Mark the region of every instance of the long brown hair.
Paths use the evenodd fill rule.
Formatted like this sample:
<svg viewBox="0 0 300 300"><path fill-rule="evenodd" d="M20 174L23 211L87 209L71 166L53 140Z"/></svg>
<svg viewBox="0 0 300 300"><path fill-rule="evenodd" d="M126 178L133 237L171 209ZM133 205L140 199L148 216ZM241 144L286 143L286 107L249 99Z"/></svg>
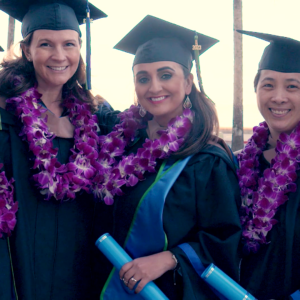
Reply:
<svg viewBox="0 0 300 300"><path fill-rule="evenodd" d="M214 139L214 135L217 135L219 130L219 123L216 110L214 105L212 101L205 95L199 91L193 82L191 93L188 95L192 103L192 110L194 111L195 115L192 128L182 147L173 156L178 158L187 156L195 154L205 147L209 141ZM187 79L191 72L186 68L182 67L184 73L184 77Z"/></svg>
<svg viewBox="0 0 300 300"><path fill-rule="evenodd" d="M32 39L33 33L31 33L20 42L20 55L15 55L13 46L10 48L6 56L0 64L0 96L8 98L18 95L32 87L33 87L36 82L35 71L32 62L28 61L21 47L21 44L28 48L30 46ZM63 85L63 95L71 93L78 99L89 104L92 112L97 109L97 102L91 92L84 89L86 81L86 74L84 61L80 55L80 59L78 67L74 75ZM21 84L16 84L16 79L21 80Z"/></svg>

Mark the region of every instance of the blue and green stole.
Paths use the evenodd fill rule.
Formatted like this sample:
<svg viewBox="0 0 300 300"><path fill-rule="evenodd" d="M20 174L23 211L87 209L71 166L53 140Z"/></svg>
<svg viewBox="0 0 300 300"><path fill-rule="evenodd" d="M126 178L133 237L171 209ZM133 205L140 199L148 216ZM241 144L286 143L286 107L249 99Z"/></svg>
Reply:
<svg viewBox="0 0 300 300"><path fill-rule="evenodd" d="M125 250L133 259L158 253L166 250L168 245L167 238L163 226L163 211L166 198L172 186L192 156L185 158L186 159L175 161L170 159L164 161L160 168L155 180L153 184L149 187L140 200L137 207L128 233L124 245ZM102 300L120 299L124 300L137 299L142 299L141 296L128 289L120 279L118 273L114 267L102 291L100 298Z"/></svg>

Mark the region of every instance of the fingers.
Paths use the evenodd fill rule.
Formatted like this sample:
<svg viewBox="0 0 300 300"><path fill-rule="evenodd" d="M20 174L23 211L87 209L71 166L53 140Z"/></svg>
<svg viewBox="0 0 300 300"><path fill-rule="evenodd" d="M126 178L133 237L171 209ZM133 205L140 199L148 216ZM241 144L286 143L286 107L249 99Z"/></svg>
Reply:
<svg viewBox="0 0 300 300"><path fill-rule="evenodd" d="M123 266L120 271L119 274L120 279L122 280L123 279L126 272L131 269L133 265L132 261L128 263L127 263L124 265Z"/></svg>
<svg viewBox="0 0 300 300"><path fill-rule="evenodd" d="M142 292L141 291L150 280L146 278L143 278L139 283L136 288L135 290L135 294L136 293Z"/></svg>

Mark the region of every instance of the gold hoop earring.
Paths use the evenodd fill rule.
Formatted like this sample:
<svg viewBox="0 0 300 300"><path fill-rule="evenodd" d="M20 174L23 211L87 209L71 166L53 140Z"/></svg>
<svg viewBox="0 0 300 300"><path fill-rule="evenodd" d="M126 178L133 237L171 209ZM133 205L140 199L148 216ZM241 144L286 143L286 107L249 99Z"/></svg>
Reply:
<svg viewBox="0 0 300 300"><path fill-rule="evenodd" d="M139 110L139 114L142 118L143 117L145 116L147 112L143 106L141 105L140 105Z"/></svg>
<svg viewBox="0 0 300 300"><path fill-rule="evenodd" d="M188 95L187 95L183 103L183 107L186 109L191 109L192 107L192 103Z"/></svg>

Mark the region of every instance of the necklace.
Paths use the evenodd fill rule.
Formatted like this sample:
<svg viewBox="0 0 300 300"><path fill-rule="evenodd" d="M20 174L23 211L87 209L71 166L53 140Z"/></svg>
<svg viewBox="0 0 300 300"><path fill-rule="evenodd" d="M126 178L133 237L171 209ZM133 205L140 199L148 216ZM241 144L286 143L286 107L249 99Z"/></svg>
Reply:
<svg viewBox="0 0 300 300"><path fill-rule="evenodd" d="M242 239L244 246L244 250L246 253L258 251L261 244L267 244L267 234L278 221L273 218L279 206L285 203L288 199L287 193L296 191L297 187L295 183L297 176L296 172L299 168L300 156L300 122L290 135L283 133L280 134L275 150L276 156L271 162L270 168L267 168L261 175L259 169L259 158L265 149L268 140L269 132L267 123L263 122L258 127L254 127L252 136L244 149L237 157L241 168L237 171L241 192L242 202L240 218L243 229Z"/></svg>

